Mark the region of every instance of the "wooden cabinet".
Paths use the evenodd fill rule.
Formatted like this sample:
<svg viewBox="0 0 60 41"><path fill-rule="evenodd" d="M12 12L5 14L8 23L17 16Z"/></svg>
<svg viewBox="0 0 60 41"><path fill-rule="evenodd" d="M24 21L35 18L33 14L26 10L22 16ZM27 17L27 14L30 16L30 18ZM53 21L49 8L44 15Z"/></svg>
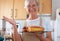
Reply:
<svg viewBox="0 0 60 41"><path fill-rule="evenodd" d="M11 17L11 10L13 5L13 1L11 0L0 0L0 18L3 19L3 16Z"/></svg>
<svg viewBox="0 0 60 41"><path fill-rule="evenodd" d="M26 0L0 0L0 19L3 19L3 16L11 17L17 19L26 19L26 12L24 8L24 1ZM40 13L43 14L51 14L52 12L52 0L39 0L40 8Z"/></svg>
<svg viewBox="0 0 60 41"><path fill-rule="evenodd" d="M26 12L24 8L24 0L0 0L0 19L3 19L3 16L11 17L17 19L26 19Z"/></svg>
<svg viewBox="0 0 60 41"><path fill-rule="evenodd" d="M1 0L0 2L0 19L1 17Z"/></svg>
<svg viewBox="0 0 60 41"><path fill-rule="evenodd" d="M24 1L26 0L14 0L14 4L15 14L15 19L26 19L26 12L24 8Z"/></svg>
<svg viewBox="0 0 60 41"><path fill-rule="evenodd" d="M39 0L40 6L40 13L45 14L52 14L52 0Z"/></svg>

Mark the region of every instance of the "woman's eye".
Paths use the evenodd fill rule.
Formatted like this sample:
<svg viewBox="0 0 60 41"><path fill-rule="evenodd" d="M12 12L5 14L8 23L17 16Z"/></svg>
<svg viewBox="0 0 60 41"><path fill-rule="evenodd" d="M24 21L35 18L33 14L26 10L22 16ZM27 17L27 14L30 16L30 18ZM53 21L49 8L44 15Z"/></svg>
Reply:
<svg viewBox="0 0 60 41"><path fill-rule="evenodd" d="M34 4L30 6L30 5L27 6L28 8L38 6Z"/></svg>

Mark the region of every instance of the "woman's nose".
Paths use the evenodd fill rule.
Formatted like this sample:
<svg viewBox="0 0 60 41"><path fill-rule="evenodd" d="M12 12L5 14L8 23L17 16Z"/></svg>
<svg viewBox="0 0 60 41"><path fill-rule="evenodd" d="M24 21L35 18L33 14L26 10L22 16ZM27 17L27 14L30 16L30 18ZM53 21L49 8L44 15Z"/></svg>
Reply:
<svg viewBox="0 0 60 41"><path fill-rule="evenodd" d="M33 10L32 6L30 9L31 10Z"/></svg>
<svg viewBox="0 0 60 41"><path fill-rule="evenodd" d="M33 10L33 7L31 5L30 10Z"/></svg>

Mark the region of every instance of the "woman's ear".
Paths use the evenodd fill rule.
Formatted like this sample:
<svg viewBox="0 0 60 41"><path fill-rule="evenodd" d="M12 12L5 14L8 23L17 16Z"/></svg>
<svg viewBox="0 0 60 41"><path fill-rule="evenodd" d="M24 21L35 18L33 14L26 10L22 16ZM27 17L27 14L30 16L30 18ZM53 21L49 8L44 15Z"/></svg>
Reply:
<svg viewBox="0 0 60 41"><path fill-rule="evenodd" d="M38 12L40 12L40 6L38 6Z"/></svg>

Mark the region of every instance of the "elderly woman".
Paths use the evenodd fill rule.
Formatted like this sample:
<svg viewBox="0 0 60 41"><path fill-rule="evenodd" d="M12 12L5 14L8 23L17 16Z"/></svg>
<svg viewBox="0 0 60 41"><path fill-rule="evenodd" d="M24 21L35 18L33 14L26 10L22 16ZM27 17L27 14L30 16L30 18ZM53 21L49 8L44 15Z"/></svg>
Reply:
<svg viewBox="0 0 60 41"><path fill-rule="evenodd" d="M51 32L46 32L44 36L44 33L39 34L35 33L22 33L22 36L18 34L17 30L16 21L15 23L14 19L10 19L4 16L4 19L13 25L14 31L14 35L13 33L14 37L13 35L14 39L14 41L52 41ZM39 12L39 7L38 0L25 0L25 7L23 8L25 8L27 13L28 13L29 16L27 20L26 21L27 26L40 26L38 27L42 26L40 24L41 18L37 16L39 15L37 15ZM47 26L47 28L45 23L44 25L42 25L45 29L48 28L47 30L50 30L50 26ZM47 21L44 22L47 23ZM50 23L47 24L50 25ZM43 19L42 18L42 20L43 20Z"/></svg>

